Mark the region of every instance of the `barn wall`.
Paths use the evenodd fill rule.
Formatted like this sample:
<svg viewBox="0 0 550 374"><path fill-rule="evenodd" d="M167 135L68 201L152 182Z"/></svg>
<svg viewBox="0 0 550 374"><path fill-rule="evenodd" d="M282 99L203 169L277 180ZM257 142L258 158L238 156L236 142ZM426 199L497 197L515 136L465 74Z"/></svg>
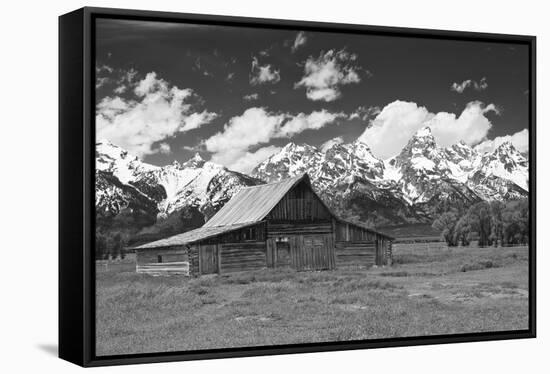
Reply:
<svg viewBox="0 0 550 374"><path fill-rule="evenodd" d="M327 270L336 268L335 258L334 239L333 234L317 234L315 235L294 235L289 237L290 255L290 266L295 269L300 271L305 270Z"/></svg>
<svg viewBox="0 0 550 374"><path fill-rule="evenodd" d="M353 252L357 253L362 252L359 256L364 256L360 259L359 257L355 258L362 264L368 263L368 265L391 265L392 260L391 241L386 237L370 230L345 222L337 221L335 225L337 264L345 265L353 263L352 259L354 255ZM339 250L342 255L338 258Z"/></svg>
<svg viewBox="0 0 550 374"><path fill-rule="evenodd" d="M332 227L331 223L322 223L324 222L316 223L274 223L268 222L266 230L267 230L267 238L278 237L293 235L321 234L332 233Z"/></svg>
<svg viewBox="0 0 550 374"><path fill-rule="evenodd" d="M355 225L350 224L345 222L337 221L335 231L336 229L336 241L372 241L376 240L378 235L373 232Z"/></svg>
<svg viewBox="0 0 550 374"><path fill-rule="evenodd" d="M182 246L177 247L170 247L155 249L136 250L136 272L155 275L159 275L178 274L189 275L189 256L186 248Z"/></svg>
<svg viewBox="0 0 550 374"><path fill-rule="evenodd" d="M340 241L335 243L336 251L336 266L349 266L368 267L375 264L376 256L376 243L373 241L356 241L354 242L350 241Z"/></svg>
<svg viewBox="0 0 550 374"><path fill-rule="evenodd" d="M262 222L256 225L247 227L237 230L226 233L210 238L200 241L200 243L207 244L217 244L230 243L243 242L264 241L266 238L266 224Z"/></svg>
<svg viewBox="0 0 550 374"><path fill-rule="evenodd" d="M220 273L226 273L250 270L255 270L267 267L266 246L266 241L251 241L248 242L224 243L220 245Z"/></svg>
<svg viewBox="0 0 550 374"><path fill-rule="evenodd" d="M311 189L307 183L303 181L296 186L286 194L265 218L269 221L281 222L282 221L322 221L329 222L331 219L331 214Z"/></svg>
<svg viewBox="0 0 550 374"><path fill-rule="evenodd" d="M200 275L199 270L199 245L195 243L188 246L189 266L189 275L193 276L197 276Z"/></svg>

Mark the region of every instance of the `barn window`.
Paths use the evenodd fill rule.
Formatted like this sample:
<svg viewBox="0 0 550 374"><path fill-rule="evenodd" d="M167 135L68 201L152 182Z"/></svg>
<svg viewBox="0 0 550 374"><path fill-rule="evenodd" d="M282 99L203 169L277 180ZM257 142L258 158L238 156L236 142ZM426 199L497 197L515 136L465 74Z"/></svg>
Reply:
<svg viewBox="0 0 550 374"><path fill-rule="evenodd" d="M256 235L255 228L250 228L243 230L242 235L243 233L243 240L254 240Z"/></svg>
<svg viewBox="0 0 550 374"><path fill-rule="evenodd" d="M157 261L158 263L162 263L163 261L162 255L158 255L157 257Z"/></svg>
<svg viewBox="0 0 550 374"><path fill-rule="evenodd" d="M288 242L289 240L289 238L287 237L277 237L276 240L276 242Z"/></svg>

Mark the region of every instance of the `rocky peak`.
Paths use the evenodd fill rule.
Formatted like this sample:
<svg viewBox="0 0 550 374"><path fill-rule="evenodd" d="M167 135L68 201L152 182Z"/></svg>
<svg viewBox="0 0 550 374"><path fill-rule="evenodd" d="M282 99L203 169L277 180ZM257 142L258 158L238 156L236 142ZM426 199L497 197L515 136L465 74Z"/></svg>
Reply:
<svg viewBox="0 0 550 374"><path fill-rule="evenodd" d="M197 151L195 155L184 163L182 165L183 168L199 168L203 167L206 162Z"/></svg>
<svg viewBox="0 0 550 374"><path fill-rule="evenodd" d="M511 142L508 141L503 143L492 152L484 155L481 163L487 167L497 168L501 168L508 173L512 174L519 170L528 171L528 160L513 146Z"/></svg>
<svg viewBox="0 0 550 374"><path fill-rule="evenodd" d="M429 127L425 126L417 131L402 150L399 155L396 156L392 166L393 166L404 171L411 168L418 170L428 170L435 173L437 168L445 169L444 158L440 149L437 145Z"/></svg>
<svg viewBox="0 0 550 374"><path fill-rule="evenodd" d="M417 131L409 141L405 149L410 149L414 151L425 150L426 148L430 150L437 148L435 140L430 127L426 126Z"/></svg>

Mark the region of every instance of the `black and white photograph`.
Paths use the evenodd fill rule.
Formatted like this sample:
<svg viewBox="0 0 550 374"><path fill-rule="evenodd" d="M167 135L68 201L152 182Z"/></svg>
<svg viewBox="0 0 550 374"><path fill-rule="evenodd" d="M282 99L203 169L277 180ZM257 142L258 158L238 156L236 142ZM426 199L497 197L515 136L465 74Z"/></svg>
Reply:
<svg viewBox="0 0 550 374"><path fill-rule="evenodd" d="M344 32L168 21L99 17L94 20L95 229L94 233L95 279L95 355L108 356L361 341L529 330L530 199L531 65L529 45L524 43Z"/></svg>
<svg viewBox="0 0 550 374"><path fill-rule="evenodd" d="M542 1L509 2L406 0L320 2L314 0L234 1L112 0L39 2L31 0L3 4L2 39L2 205L1 334L1 373L75 373L87 368L95 373L338 374L348 371L393 374L536 374L546 365L550 343L550 279L547 237L550 175L550 113L544 104L550 101L550 29Z"/></svg>

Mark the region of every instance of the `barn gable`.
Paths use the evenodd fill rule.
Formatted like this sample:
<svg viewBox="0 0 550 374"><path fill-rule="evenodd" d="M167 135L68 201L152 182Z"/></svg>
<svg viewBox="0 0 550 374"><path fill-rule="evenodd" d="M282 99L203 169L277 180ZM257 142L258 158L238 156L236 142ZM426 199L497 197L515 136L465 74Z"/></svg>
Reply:
<svg viewBox="0 0 550 374"><path fill-rule="evenodd" d="M302 222L320 221L329 222L334 216L325 204L316 194L313 190L310 183L309 179L306 174L285 194L267 215L265 218L270 221L275 222L289 221Z"/></svg>
<svg viewBox="0 0 550 374"><path fill-rule="evenodd" d="M212 227L248 223L262 221L279 202L294 186L308 176L302 175L297 177L292 178L279 182L248 187L243 188L232 197L203 227Z"/></svg>

